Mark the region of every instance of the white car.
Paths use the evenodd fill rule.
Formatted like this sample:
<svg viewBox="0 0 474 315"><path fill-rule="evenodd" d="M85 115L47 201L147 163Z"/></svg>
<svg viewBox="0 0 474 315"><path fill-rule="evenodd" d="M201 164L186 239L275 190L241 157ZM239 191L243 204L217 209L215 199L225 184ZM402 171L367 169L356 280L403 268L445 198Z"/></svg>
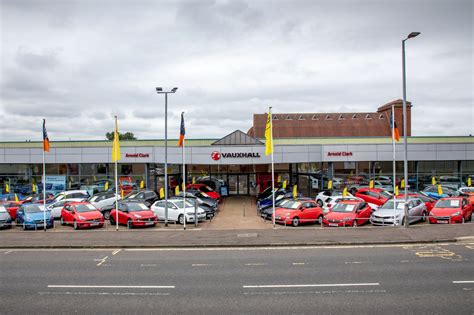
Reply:
<svg viewBox="0 0 474 315"><path fill-rule="evenodd" d="M52 216L56 219L59 219L61 216L61 211L65 204L69 202L73 202L82 201L82 198L81 200L73 199L62 199L58 201L56 201L46 207L47 209L51 211Z"/></svg>
<svg viewBox="0 0 474 315"><path fill-rule="evenodd" d="M342 198L342 191L338 190L323 190L316 196L315 200L318 204L319 206L324 208L328 202L339 197L340 198ZM348 193L346 197L353 197L353 195L349 193Z"/></svg>
<svg viewBox="0 0 474 315"><path fill-rule="evenodd" d="M101 209L113 207L116 199L115 198L115 193L113 192L106 192L102 193L96 194L89 198L88 201L96 207L96 208ZM118 196L117 199L121 201L121 196Z"/></svg>
<svg viewBox="0 0 474 315"><path fill-rule="evenodd" d="M364 201L363 199L356 197L343 197L341 196L343 195L329 198L330 199L329 201L328 199L323 208L323 213L327 213L333 209L336 204L342 201Z"/></svg>
<svg viewBox="0 0 474 315"><path fill-rule="evenodd" d="M405 217L404 209L406 202L404 199L390 199L382 206L377 210L373 212L370 218L370 222L374 225L404 225ZM416 198L408 198L408 210L409 224L417 221L426 221L428 214L425 204L420 199Z"/></svg>
<svg viewBox="0 0 474 315"><path fill-rule="evenodd" d="M186 205L184 208L184 200L173 200L169 199L168 202L168 220L171 221L179 222L180 224L184 224L184 218L186 218L186 222L195 222L195 210L194 205L190 202L186 201ZM162 221L165 220L165 200L158 200L151 206L151 210L157 215L158 220ZM197 221L204 221L206 218L206 212L198 207L197 212Z"/></svg>
<svg viewBox="0 0 474 315"><path fill-rule="evenodd" d="M64 191L57 194L53 197L53 202L59 201L64 199L68 199L71 201L83 201L90 197L89 196L88 192L85 190L72 190L68 191Z"/></svg>

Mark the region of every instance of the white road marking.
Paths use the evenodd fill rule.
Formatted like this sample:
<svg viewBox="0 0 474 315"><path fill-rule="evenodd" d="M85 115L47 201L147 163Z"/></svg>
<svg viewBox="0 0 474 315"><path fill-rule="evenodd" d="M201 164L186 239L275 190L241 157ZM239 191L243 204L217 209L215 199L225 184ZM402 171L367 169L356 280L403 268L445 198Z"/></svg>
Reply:
<svg viewBox="0 0 474 315"><path fill-rule="evenodd" d="M156 264L141 264L141 267L155 267L158 265Z"/></svg>
<svg viewBox="0 0 474 315"><path fill-rule="evenodd" d="M410 261L406 260L403 260L399 262L403 263L408 263Z"/></svg>
<svg viewBox="0 0 474 315"><path fill-rule="evenodd" d="M105 296L103 295L110 296L168 296L171 294L169 293L148 293L140 292L142 293L134 292L38 292L39 295L96 295Z"/></svg>
<svg viewBox="0 0 474 315"><path fill-rule="evenodd" d="M112 252L113 257L114 256L120 252L121 250L122 249L118 249Z"/></svg>
<svg viewBox="0 0 474 315"><path fill-rule="evenodd" d="M104 262L105 264L105 262L108 258L108 256L103 257L105 258L100 259L98 264L97 265L97 266L101 266ZM98 260L93 259L96 261Z"/></svg>
<svg viewBox="0 0 474 315"><path fill-rule="evenodd" d="M8 250L10 251L7 251L3 254L6 255L10 253L14 251L12 250Z"/></svg>
<svg viewBox="0 0 474 315"><path fill-rule="evenodd" d="M334 290L330 291L296 291L274 292L244 292L244 295L289 295L294 294L292 295L299 294L327 294L348 293L385 293L388 291L384 290L347 290L343 291Z"/></svg>
<svg viewBox="0 0 474 315"><path fill-rule="evenodd" d="M292 263L292 265L296 266L297 265L305 265L305 263Z"/></svg>
<svg viewBox="0 0 474 315"><path fill-rule="evenodd" d="M246 263L245 266L263 266L268 265L267 263Z"/></svg>
<svg viewBox="0 0 474 315"><path fill-rule="evenodd" d="M381 284L377 283L342 283L340 284L305 284L283 285L245 285L241 287L246 288L296 288L315 287L336 287L357 286L378 286Z"/></svg>
<svg viewBox="0 0 474 315"><path fill-rule="evenodd" d="M366 262L353 261L355 262L345 262L345 264L362 264Z"/></svg>
<svg viewBox="0 0 474 315"><path fill-rule="evenodd" d="M49 285L46 287L51 288L126 288L151 289L173 289L176 287L174 286L151 286L131 285Z"/></svg>
<svg viewBox="0 0 474 315"><path fill-rule="evenodd" d="M208 266L212 266L212 264L192 264L192 267L201 267Z"/></svg>
<svg viewBox="0 0 474 315"><path fill-rule="evenodd" d="M453 284L463 284L470 283L468 284L473 283L474 283L474 280L468 280L466 281L452 281Z"/></svg>

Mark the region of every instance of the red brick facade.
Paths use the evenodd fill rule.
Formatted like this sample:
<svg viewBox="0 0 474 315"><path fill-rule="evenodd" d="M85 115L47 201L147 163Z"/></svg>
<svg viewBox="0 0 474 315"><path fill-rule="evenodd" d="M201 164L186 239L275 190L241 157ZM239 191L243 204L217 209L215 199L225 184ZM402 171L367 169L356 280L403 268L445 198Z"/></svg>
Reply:
<svg viewBox="0 0 474 315"><path fill-rule="evenodd" d="M395 118L400 135L403 135L403 104L402 100L396 100L378 108L377 112L361 113L288 113L284 114L280 113L273 114L273 138L323 137L359 137L382 136L391 137L390 122L390 117L392 105L394 105L395 111ZM254 114L253 119L253 125L246 134L256 138L264 138L265 125L266 125L267 114ZM407 135L411 136L411 103L407 101Z"/></svg>

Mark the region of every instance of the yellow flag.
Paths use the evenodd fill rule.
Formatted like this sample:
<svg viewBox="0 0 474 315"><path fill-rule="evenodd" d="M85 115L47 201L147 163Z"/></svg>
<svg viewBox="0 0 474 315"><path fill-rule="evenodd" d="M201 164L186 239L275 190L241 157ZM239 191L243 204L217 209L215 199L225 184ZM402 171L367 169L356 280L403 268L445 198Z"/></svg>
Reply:
<svg viewBox="0 0 474 315"><path fill-rule="evenodd" d="M164 188L160 188L159 192L160 196L160 199L164 199L165 195L164 190Z"/></svg>
<svg viewBox="0 0 474 315"><path fill-rule="evenodd" d="M36 191L36 186L33 182L32 187L32 192L35 193L36 193L37 189Z"/></svg>
<svg viewBox="0 0 474 315"><path fill-rule="evenodd" d="M145 188L145 184L143 180L140 182L140 189L144 189Z"/></svg>
<svg viewBox="0 0 474 315"><path fill-rule="evenodd" d="M122 188L121 193L121 198L123 201L124 197L124 191Z"/></svg>
<svg viewBox="0 0 474 315"><path fill-rule="evenodd" d="M398 185L396 186L395 187L395 192L394 190L395 196L397 196L399 195L399 189Z"/></svg>
<svg viewBox="0 0 474 315"><path fill-rule="evenodd" d="M297 190L297 185L294 185L293 188L293 198L297 198L298 191Z"/></svg>
<svg viewBox="0 0 474 315"><path fill-rule="evenodd" d="M369 188L374 188L374 180L370 180L369 184Z"/></svg>
<svg viewBox="0 0 474 315"><path fill-rule="evenodd" d="M118 129L117 117L115 117L115 128L113 141L112 154L112 162L118 161L121 159L120 148L119 136Z"/></svg>
<svg viewBox="0 0 474 315"><path fill-rule="evenodd" d="M195 177L192 177L192 184L195 184Z"/></svg>
<svg viewBox="0 0 474 315"><path fill-rule="evenodd" d="M175 188L175 194L176 196L179 195L180 189L179 191L179 186L178 184Z"/></svg>
<svg viewBox="0 0 474 315"><path fill-rule="evenodd" d="M472 183L470 176L467 180L467 184L469 187L473 184Z"/></svg>
<svg viewBox="0 0 474 315"><path fill-rule="evenodd" d="M328 188L329 190L333 188L333 184L332 180L329 180L328 183Z"/></svg>
<svg viewBox="0 0 474 315"><path fill-rule="evenodd" d="M443 193L443 191L441 185L438 185L438 195L442 195Z"/></svg>
<svg viewBox="0 0 474 315"><path fill-rule="evenodd" d="M185 184L183 181L182 186L182 191L185 191Z"/></svg>
<svg viewBox="0 0 474 315"><path fill-rule="evenodd" d="M287 180L283 181L282 188L285 189L286 189L287 185L287 181L285 181Z"/></svg>
<svg viewBox="0 0 474 315"><path fill-rule="evenodd" d="M5 183L5 192L8 193L10 192L9 185L8 183Z"/></svg>
<svg viewBox="0 0 474 315"><path fill-rule="evenodd" d="M347 187L346 186L343 190L342 195L343 197L347 197L348 193Z"/></svg>
<svg viewBox="0 0 474 315"><path fill-rule="evenodd" d="M110 182L106 181L104 186L104 190L106 190L106 192L109 188L109 183Z"/></svg>
<svg viewBox="0 0 474 315"><path fill-rule="evenodd" d="M269 108L269 112L267 118L267 120L265 130L265 143L266 141L265 155L269 155L273 152L272 133L272 123L271 112L271 108Z"/></svg>
<svg viewBox="0 0 474 315"><path fill-rule="evenodd" d="M281 179L281 175L278 175L277 179L277 183L280 183L282 178Z"/></svg>
<svg viewBox="0 0 474 315"><path fill-rule="evenodd" d="M401 188L405 188L405 181L403 178L401 181L401 186L400 184Z"/></svg>
<svg viewBox="0 0 474 315"><path fill-rule="evenodd" d="M15 194L15 201L18 202L19 202L19 199L16 193Z"/></svg>
<svg viewBox="0 0 474 315"><path fill-rule="evenodd" d="M436 180L434 176L432 178L432 185L436 185Z"/></svg>

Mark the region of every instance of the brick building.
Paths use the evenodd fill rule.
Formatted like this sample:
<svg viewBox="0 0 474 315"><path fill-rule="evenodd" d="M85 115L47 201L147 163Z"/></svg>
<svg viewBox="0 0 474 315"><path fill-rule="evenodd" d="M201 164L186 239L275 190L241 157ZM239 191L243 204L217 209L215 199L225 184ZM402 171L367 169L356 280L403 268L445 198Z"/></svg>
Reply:
<svg viewBox="0 0 474 315"><path fill-rule="evenodd" d="M376 136L391 137L390 120L391 110L393 104L395 112L395 118L400 134L403 135L403 101L399 99L388 103L379 107L376 112L355 113L279 113L273 114L273 138L280 138L321 137L369 137ZM246 134L256 138L264 138L264 136L267 114L253 114L253 125ZM407 101L407 135L411 137L411 103Z"/></svg>

